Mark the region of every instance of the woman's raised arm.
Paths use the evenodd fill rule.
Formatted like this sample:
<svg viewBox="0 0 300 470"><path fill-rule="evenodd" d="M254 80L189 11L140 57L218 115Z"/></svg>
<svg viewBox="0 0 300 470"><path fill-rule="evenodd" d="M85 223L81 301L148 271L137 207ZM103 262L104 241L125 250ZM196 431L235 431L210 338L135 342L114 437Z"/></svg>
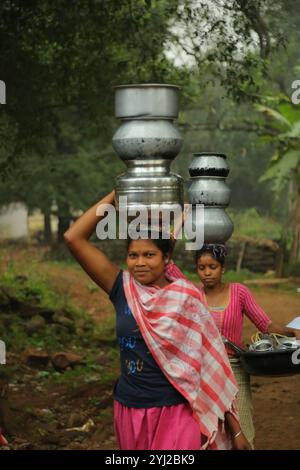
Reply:
<svg viewBox="0 0 300 470"><path fill-rule="evenodd" d="M113 191L93 206L78 218L64 234L64 239L66 244L73 255L92 280L98 284L103 290L109 294L112 288L120 269L113 263L109 259L104 253L93 245L89 240L92 234L95 230L98 223L104 216L96 216L97 208L102 204L114 204L115 192Z"/></svg>

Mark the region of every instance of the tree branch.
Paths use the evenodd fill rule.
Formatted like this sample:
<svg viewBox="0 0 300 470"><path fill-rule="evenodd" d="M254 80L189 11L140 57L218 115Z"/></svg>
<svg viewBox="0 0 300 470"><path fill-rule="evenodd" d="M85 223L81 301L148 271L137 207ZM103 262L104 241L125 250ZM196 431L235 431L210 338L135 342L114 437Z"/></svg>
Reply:
<svg viewBox="0 0 300 470"><path fill-rule="evenodd" d="M224 132L244 132L255 133L258 135L278 136L278 132L276 130L266 126L257 125L245 122L240 125L223 125L220 123L199 123L195 124L185 123L179 123L179 127L183 129L194 130L207 131L218 130Z"/></svg>

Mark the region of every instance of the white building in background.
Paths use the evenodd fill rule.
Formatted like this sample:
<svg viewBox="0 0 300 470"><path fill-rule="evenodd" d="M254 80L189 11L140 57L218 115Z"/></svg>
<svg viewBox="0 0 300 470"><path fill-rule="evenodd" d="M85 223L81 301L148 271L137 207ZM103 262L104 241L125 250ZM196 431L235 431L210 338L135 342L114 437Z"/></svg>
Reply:
<svg viewBox="0 0 300 470"><path fill-rule="evenodd" d="M25 204L17 202L0 207L0 238L5 239L13 239L28 238L28 210Z"/></svg>
<svg viewBox="0 0 300 470"><path fill-rule="evenodd" d="M0 340L0 365L6 364L6 346L4 342L5 341Z"/></svg>
<svg viewBox="0 0 300 470"><path fill-rule="evenodd" d="M6 104L6 86L4 81L0 80L0 103L1 105Z"/></svg>

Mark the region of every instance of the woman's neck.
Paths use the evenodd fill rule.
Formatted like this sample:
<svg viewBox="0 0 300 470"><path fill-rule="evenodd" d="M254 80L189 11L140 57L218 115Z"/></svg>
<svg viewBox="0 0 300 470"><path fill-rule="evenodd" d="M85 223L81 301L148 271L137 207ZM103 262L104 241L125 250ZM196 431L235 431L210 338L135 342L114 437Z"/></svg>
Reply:
<svg viewBox="0 0 300 470"><path fill-rule="evenodd" d="M170 281L168 280L164 277L162 278L160 278L154 282L155 285L161 288L165 287L165 286L170 284Z"/></svg>
<svg viewBox="0 0 300 470"><path fill-rule="evenodd" d="M217 284L214 286L204 286L204 290L206 294L208 294L219 293L223 291L225 286L221 280L221 282Z"/></svg>
<svg viewBox="0 0 300 470"><path fill-rule="evenodd" d="M155 281L152 283L155 285L159 287L159 288L163 288L171 283L170 282L167 278L166 279L165 273L162 273L160 277Z"/></svg>

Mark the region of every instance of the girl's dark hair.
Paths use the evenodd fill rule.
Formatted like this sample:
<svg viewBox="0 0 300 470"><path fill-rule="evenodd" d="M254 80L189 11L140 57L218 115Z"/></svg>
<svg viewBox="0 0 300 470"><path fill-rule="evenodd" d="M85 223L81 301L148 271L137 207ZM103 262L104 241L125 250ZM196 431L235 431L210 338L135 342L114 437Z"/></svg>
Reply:
<svg viewBox="0 0 300 470"><path fill-rule="evenodd" d="M169 235L164 232L157 230L151 233L151 230L145 230L140 232L140 236L138 240L142 239L151 241L162 253L165 258L172 255L174 247L174 241L170 238L165 238ZM129 236L128 235L127 242L127 250L129 250L132 241L136 241Z"/></svg>
<svg viewBox="0 0 300 470"><path fill-rule="evenodd" d="M208 254L210 255L223 266L224 266L227 253L227 251L225 245L219 244L204 244L201 249L196 252L195 259L196 263L197 263L200 257L204 254Z"/></svg>

